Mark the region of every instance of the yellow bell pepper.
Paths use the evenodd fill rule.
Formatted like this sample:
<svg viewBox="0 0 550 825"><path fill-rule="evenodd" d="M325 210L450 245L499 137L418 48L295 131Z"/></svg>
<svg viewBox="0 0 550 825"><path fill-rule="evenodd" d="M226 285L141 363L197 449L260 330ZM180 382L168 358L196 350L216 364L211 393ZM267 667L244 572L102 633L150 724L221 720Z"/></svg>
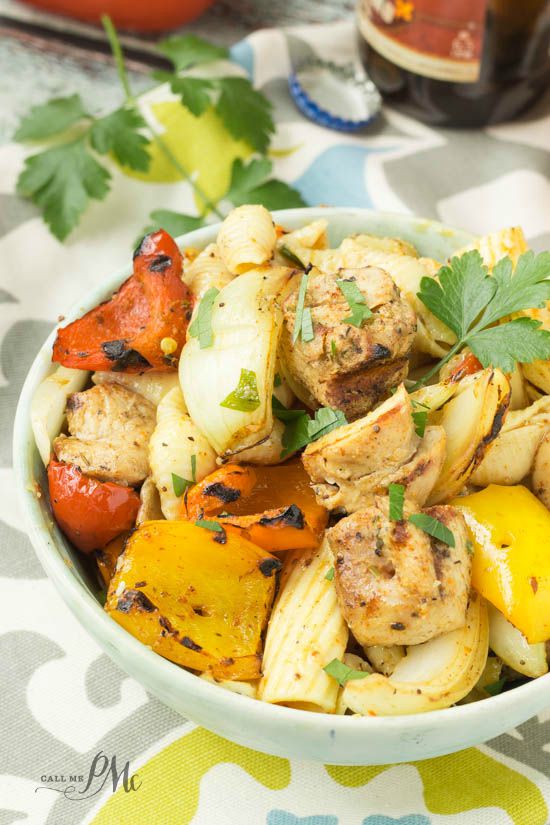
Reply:
<svg viewBox="0 0 550 825"><path fill-rule="evenodd" d="M533 644L550 639L550 513L528 489L522 486L509 486L489 485L486 489L450 502L462 510L470 531L474 550L472 569L472 585L508 619Z"/></svg>

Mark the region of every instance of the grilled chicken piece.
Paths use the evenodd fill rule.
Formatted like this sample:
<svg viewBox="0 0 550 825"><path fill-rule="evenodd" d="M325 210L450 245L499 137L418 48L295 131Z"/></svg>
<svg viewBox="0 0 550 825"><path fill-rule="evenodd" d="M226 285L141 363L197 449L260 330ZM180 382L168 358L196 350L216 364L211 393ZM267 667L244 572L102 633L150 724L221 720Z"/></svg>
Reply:
<svg viewBox="0 0 550 825"><path fill-rule="evenodd" d="M405 506L405 520L390 521L388 515L388 499L379 497L372 506L343 519L326 533L335 559L335 581L339 603L344 617L356 639L363 646L381 645L418 644L464 625L470 582L471 562L467 547L467 529L462 515L453 507L440 505L422 510L447 526L454 535L455 548L433 538L406 520L411 513L419 511L408 501Z"/></svg>
<svg viewBox="0 0 550 825"><path fill-rule="evenodd" d="M388 389L397 385L407 375L408 359L416 331L415 314L391 278L383 270L372 267L355 269L342 269L335 275L312 270L309 275L305 306L311 309L314 333L312 341L292 340L296 317L296 311L300 277L295 277L290 289L283 301L284 322L281 339L282 361L286 375L293 389L304 388L306 392L298 393L306 403L313 399L316 405L330 406L342 410L348 419L357 418L369 411L387 393ZM373 314L359 327L350 324L346 319L350 317L350 306L336 283L338 279L354 282L360 291Z"/></svg>
<svg viewBox="0 0 550 825"><path fill-rule="evenodd" d="M427 426L422 439L416 434L411 399L402 384L394 395L364 417L350 424L342 426L309 445L304 452L302 458L306 470L311 478L318 502L326 508L350 513L372 504L375 495L385 493L390 483L398 483L407 487L406 496L422 506L427 499L444 463L446 436L441 426Z"/></svg>
<svg viewBox="0 0 550 825"><path fill-rule="evenodd" d="M132 486L141 483L149 473L148 444L156 422L155 407L142 396L116 384L99 384L88 390L71 395L67 403L67 419L70 436L60 435L54 441L54 451L59 460L76 465L84 473L103 481L111 481Z"/></svg>

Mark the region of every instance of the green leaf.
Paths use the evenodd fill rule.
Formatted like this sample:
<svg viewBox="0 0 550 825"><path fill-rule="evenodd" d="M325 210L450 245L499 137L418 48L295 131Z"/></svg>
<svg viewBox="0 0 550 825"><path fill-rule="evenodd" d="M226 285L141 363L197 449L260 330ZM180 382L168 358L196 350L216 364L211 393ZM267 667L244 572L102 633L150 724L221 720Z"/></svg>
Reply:
<svg viewBox="0 0 550 825"><path fill-rule="evenodd" d="M267 209L272 211L274 210L290 208L298 208L308 206L299 192L291 186L284 182L277 179L271 179L260 185L250 190L246 193L246 197L237 198L231 201L236 205L241 205L246 203L263 205Z"/></svg>
<svg viewBox="0 0 550 825"><path fill-rule="evenodd" d="M249 191L255 188L265 181L272 169L272 163L267 157L261 158L253 158L247 164L240 158L235 159L232 166L230 185L226 197L233 202L243 199ZM243 203L247 201L242 200Z"/></svg>
<svg viewBox="0 0 550 825"><path fill-rule="evenodd" d="M388 486L389 502L389 518L393 521L401 521L403 518L403 510L404 504L405 488L403 485L395 483L390 483Z"/></svg>
<svg viewBox="0 0 550 825"><path fill-rule="evenodd" d="M44 219L55 236L60 240L64 240L76 225L91 199L101 200L108 194L110 174L87 150L82 138L71 143L60 145L30 157L26 159L24 169L18 178L17 189L18 194L31 200L42 210Z"/></svg>
<svg viewBox="0 0 550 825"><path fill-rule="evenodd" d="M143 172L148 171L151 159L147 148L150 141L139 131L147 126L142 116L135 109L123 107L102 118L95 121L90 132L90 141L93 148L100 154L111 152L120 164L134 170Z"/></svg>
<svg viewBox="0 0 550 825"><path fill-rule="evenodd" d="M204 349L212 346L214 338L212 327L212 316L214 303L220 291L214 287L210 287L201 299L196 316L188 330L190 335L199 339L200 349ZM227 406L225 403L221 406Z"/></svg>
<svg viewBox="0 0 550 825"><path fill-rule="evenodd" d="M254 89L249 80L237 77L218 78L217 85L221 91L215 107L218 114L233 137L237 139L242 139L254 149L262 153L267 151L270 139L275 130L273 119L271 113L272 108L271 104L264 95Z"/></svg>
<svg viewBox="0 0 550 825"><path fill-rule="evenodd" d="M196 473L197 457L194 453L191 457L191 469L192 479L193 483L196 483L197 479L196 478Z"/></svg>
<svg viewBox="0 0 550 825"><path fill-rule="evenodd" d="M428 410L418 410L412 412L412 417L414 424L416 434L421 438L424 436L428 418Z"/></svg>
<svg viewBox="0 0 550 825"><path fill-rule="evenodd" d="M301 279L298 293L292 339L293 345L297 340L302 333L303 326L304 306L308 283L308 274L304 273Z"/></svg>
<svg viewBox="0 0 550 825"><path fill-rule="evenodd" d="M424 513L415 513L408 516L408 521L423 531L435 538L445 543L451 547L455 547L455 539L453 533L443 524L438 520Z"/></svg>
<svg viewBox="0 0 550 825"><path fill-rule="evenodd" d="M168 82L173 93L179 96L184 107L186 107L193 115L197 117L204 113L211 104L211 94L215 87L215 81L203 78L189 77L182 77L168 72L156 71L152 75L161 82Z"/></svg>
<svg viewBox="0 0 550 825"><path fill-rule="evenodd" d="M422 278L418 297L441 321L453 331L459 340L464 338L481 312L493 296L497 288L497 281L490 277L479 253L474 250L452 259L449 266L442 267L438 274L439 280L426 277Z"/></svg>
<svg viewBox="0 0 550 825"><path fill-rule="evenodd" d="M285 458L289 455L305 447L310 441L308 430L310 419L306 413L302 411L302 414L287 423L282 438L282 443L283 449L281 454L281 458Z"/></svg>
<svg viewBox="0 0 550 825"><path fill-rule="evenodd" d="M333 430L348 423L344 413L338 410L328 407L322 407L316 411L314 419L309 421L308 427L309 442L317 440Z"/></svg>
<svg viewBox="0 0 550 825"><path fill-rule="evenodd" d="M337 347L336 343L334 339L332 339L331 342L331 356L333 360L336 360L337 354Z"/></svg>
<svg viewBox="0 0 550 825"><path fill-rule="evenodd" d="M273 394L272 399L272 404L273 414L280 420L284 422L294 421L301 416L305 415L305 411L300 409L287 409Z"/></svg>
<svg viewBox="0 0 550 825"><path fill-rule="evenodd" d="M277 388L281 386L282 385L282 381L281 377L279 373L275 373L274 380L274 387Z"/></svg>
<svg viewBox="0 0 550 825"><path fill-rule="evenodd" d="M315 336L314 335L313 324L311 310L308 306L306 309L305 307L302 314L301 333L301 337L303 342L307 343L313 340Z"/></svg>
<svg viewBox="0 0 550 825"><path fill-rule="evenodd" d="M354 280L348 279L338 279L336 283L348 303L352 314L348 317L344 318L343 321L355 326L360 327L365 319L371 317L372 313L366 304L365 298Z"/></svg>
<svg viewBox="0 0 550 825"><path fill-rule="evenodd" d="M250 412L256 409L260 406L260 400L258 392L256 375L254 371L245 369L241 369L238 386L220 403L220 406L230 409L242 412Z"/></svg>
<svg viewBox="0 0 550 825"><path fill-rule="evenodd" d="M505 684L507 680L505 676L496 681L484 686L483 690L491 696L497 695L501 693Z"/></svg>
<svg viewBox="0 0 550 825"><path fill-rule="evenodd" d="M210 520L203 519L199 519L194 522L195 526L201 527L208 530L215 532L223 532L223 528L218 522Z"/></svg>
<svg viewBox="0 0 550 825"><path fill-rule="evenodd" d="M493 269L492 276L497 283L497 289L494 296L486 308L481 319L481 324L485 327L505 317L523 309L542 307L550 298L550 252L543 252L536 256L531 250L521 255L514 270L510 258L506 257L500 260Z"/></svg>
<svg viewBox="0 0 550 825"><path fill-rule="evenodd" d="M189 487L193 486L194 482L186 479L174 473L171 474L172 480L172 484L174 493L177 497L181 497Z"/></svg>
<svg viewBox="0 0 550 825"><path fill-rule="evenodd" d="M356 670L346 665L340 660L335 658L329 663L323 669L327 674L337 681L339 685L343 687L348 681L352 680L363 679L371 675L369 672Z"/></svg>
<svg viewBox="0 0 550 825"><path fill-rule="evenodd" d="M324 578L329 581L333 580L335 575L335 571L334 567L331 567L327 572Z"/></svg>
<svg viewBox="0 0 550 825"><path fill-rule="evenodd" d="M550 358L550 332L541 328L540 322L530 318L522 317L475 333L467 337L467 343L475 355L484 367L491 365L505 372L512 372L517 362L529 363L537 359L546 360Z"/></svg>
<svg viewBox="0 0 550 825"><path fill-rule="evenodd" d="M20 142L45 139L51 136L65 131L83 118L89 117L78 94L67 97L55 98L42 105L33 107L26 116L24 116L14 136L15 140Z"/></svg>
<svg viewBox="0 0 550 825"><path fill-rule="evenodd" d="M151 212L150 217L153 223L146 227L143 234L147 234L158 230L163 229L174 237L186 234L199 228L204 225L204 219L201 217L192 216L169 210L160 209Z"/></svg>
<svg viewBox="0 0 550 825"><path fill-rule="evenodd" d="M181 36L173 36L160 41L157 46L158 50L171 61L177 72L188 68L192 66L229 58L229 53L227 48L214 45L193 34Z"/></svg>

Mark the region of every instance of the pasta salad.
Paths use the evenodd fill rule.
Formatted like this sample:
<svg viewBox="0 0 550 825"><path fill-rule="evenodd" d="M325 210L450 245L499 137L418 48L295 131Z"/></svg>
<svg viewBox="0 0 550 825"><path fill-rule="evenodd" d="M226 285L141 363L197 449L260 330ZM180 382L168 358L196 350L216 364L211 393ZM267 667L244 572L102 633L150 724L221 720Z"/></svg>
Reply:
<svg viewBox="0 0 550 825"><path fill-rule="evenodd" d="M483 699L547 672L550 625L550 253L532 254L519 227L493 233L444 262L422 257L407 240L357 233L330 247L327 220L317 220L291 232L276 224L263 206L245 205L233 210L222 223L215 242L202 249L180 248L163 229L145 236L134 253L133 273L111 298L57 331L52 356L56 369L37 389L31 412L35 440L46 469L51 509L59 528L95 569L109 616L153 651L202 678L258 700L319 712L376 716L417 713Z"/></svg>

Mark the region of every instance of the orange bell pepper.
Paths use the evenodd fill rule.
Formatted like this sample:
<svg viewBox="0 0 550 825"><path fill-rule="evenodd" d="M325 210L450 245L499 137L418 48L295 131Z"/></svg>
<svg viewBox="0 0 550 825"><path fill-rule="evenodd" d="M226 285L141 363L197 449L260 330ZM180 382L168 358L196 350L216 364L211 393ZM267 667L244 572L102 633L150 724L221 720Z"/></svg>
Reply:
<svg viewBox="0 0 550 825"><path fill-rule="evenodd" d="M59 330L53 348L52 360L68 367L86 370L140 372L148 369L171 370L176 368L178 359L186 339L186 331L192 308L191 294L182 280L182 256L174 240L163 229L144 237L134 256L134 271L110 300L99 305L74 322ZM162 339L168 339L169 346L166 353L161 347Z"/></svg>
<svg viewBox="0 0 550 825"><path fill-rule="evenodd" d="M144 522L129 538L121 561L110 583L105 609L115 621L142 642L164 657L180 665L199 671L208 671L217 679L257 679L261 674L262 635L265 628L276 588L277 574L283 564L245 539L228 532L215 532L182 520Z"/></svg>
<svg viewBox="0 0 550 825"><path fill-rule="evenodd" d="M311 549L318 546L327 523L328 513L315 499L310 480L299 458L279 465L254 467L234 465L226 465L208 476L189 490L186 501L182 504L182 517L191 520L215 517L229 531L235 531L266 550L276 552L292 549ZM222 511L228 515L218 516Z"/></svg>
<svg viewBox="0 0 550 825"><path fill-rule="evenodd" d="M109 542L105 547L94 551L94 556L101 576L105 585L108 586L116 568L117 561L124 548L126 540L130 534L130 531L125 531Z"/></svg>
<svg viewBox="0 0 550 825"><path fill-rule="evenodd" d="M102 548L123 532L131 529L134 525L140 505L139 495L131 488L110 482L100 482L82 473L76 466L51 459L47 469L51 506L55 518L62 531L77 548L86 553Z"/></svg>

